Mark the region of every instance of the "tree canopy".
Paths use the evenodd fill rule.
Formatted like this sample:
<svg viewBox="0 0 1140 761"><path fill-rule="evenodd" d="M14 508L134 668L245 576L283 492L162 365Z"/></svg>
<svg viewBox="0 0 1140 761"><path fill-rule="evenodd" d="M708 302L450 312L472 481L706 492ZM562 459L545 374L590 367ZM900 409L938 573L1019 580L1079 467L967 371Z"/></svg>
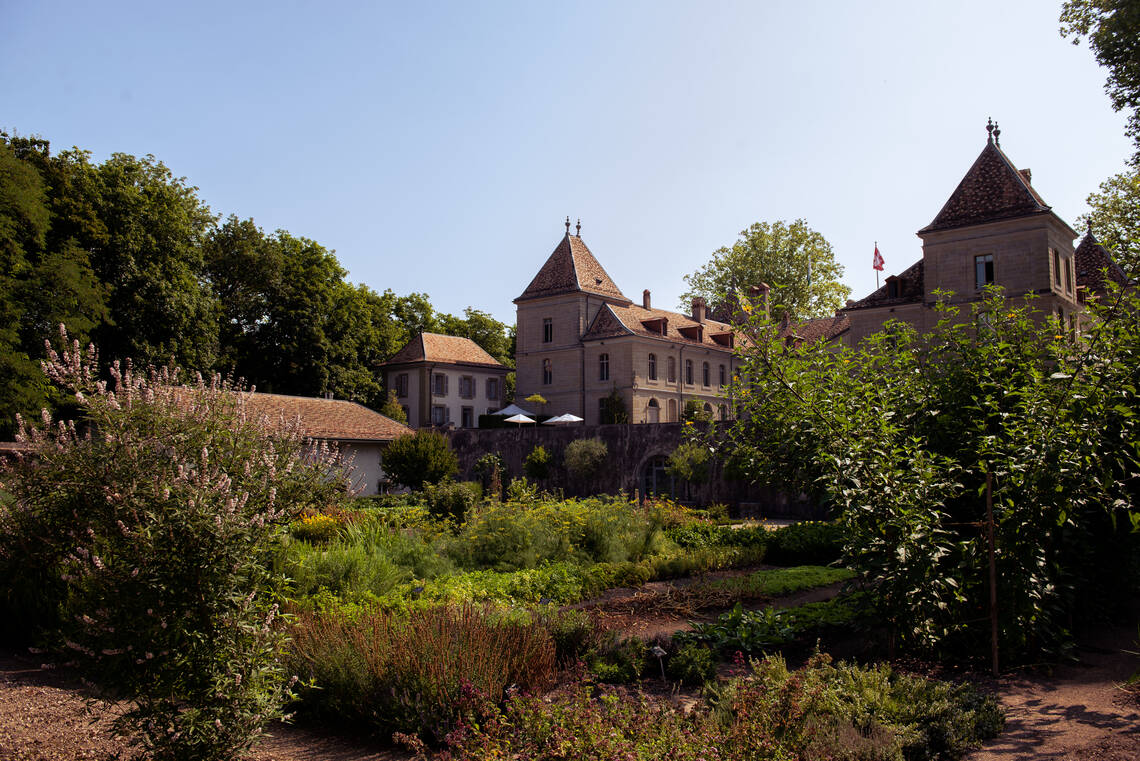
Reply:
<svg viewBox="0 0 1140 761"><path fill-rule="evenodd" d="M1100 242L1112 253L1114 258L1130 277L1140 277L1140 169L1115 175L1101 184L1099 192L1090 194L1086 200L1091 211L1080 218L1080 222L1088 222Z"/></svg>
<svg viewBox="0 0 1140 761"><path fill-rule="evenodd" d="M12 435L15 413L34 414L67 401L43 378L44 343L63 323L80 342L97 341L106 363L128 357L140 363L176 364L208 374L216 371L241 377L262 391L312 396L329 393L377 408L386 400L379 366L421 330L469 337L497 359L513 367L514 328L470 307L460 316L436 312L425 293L397 294L350 283L333 250L282 229L266 234L253 220L230 216L222 222L198 196L197 190L152 156L140 158L119 153L100 163L78 148L53 154L46 139L0 134L0 439Z"/></svg>
<svg viewBox="0 0 1140 761"><path fill-rule="evenodd" d="M1140 0L1065 0L1060 18L1062 36L1073 38L1073 43L1078 45L1082 38L1087 38L1098 62L1108 70L1106 90L1116 111L1128 112L1127 134L1133 138L1138 150L1132 158L1133 164L1140 164Z"/></svg>
<svg viewBox="0 0 1140 761"><path fill-rule="evenodd" d="M740 238L730 247L723 247L714 252L710 261L700 269L684 278L689 288L682 296L681 310L686 310L693 297L701 297L716 311L732 305L738 295L763 282L771 286L770 304L773 314L779 315L786 311L796 318L820 317L829 315L843 306L851 291L839 281L845 269L836 260L832 246L820 233L813 231L803 219L792 222L758 222L740 233Z"/></svg>

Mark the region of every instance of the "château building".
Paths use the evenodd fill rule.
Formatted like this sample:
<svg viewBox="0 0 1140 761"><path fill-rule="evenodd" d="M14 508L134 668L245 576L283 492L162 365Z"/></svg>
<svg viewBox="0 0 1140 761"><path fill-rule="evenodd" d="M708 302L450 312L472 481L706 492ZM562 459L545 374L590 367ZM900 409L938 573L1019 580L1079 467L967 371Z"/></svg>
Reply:
<svg viewBox="0 0 1140 761"><path fill-rule="evenodd" d="M537 393L547 400L545 412L552 414L572 413L582 417L587 425L603 422L603 402L616 391L634 423L678 422L688 401L695 401L715 419L728 419L734 406L728 395L730 382L740 362L732 355L743 336L729 324L711 319L703 299L693 299L691 315L653 308L649 290L644 291L640 305L625 296L581 239L579 226L572 236L567 218L566 233L522 294L513 301L517 307L517 400Z"/></svg>
<svg viewBox="0 0 1140 761"><path fill-rule="evenodd" d="M1086 298L1104 290L1105 277L1123 284L1125 275L1106 250L1097 243L1090 230L1077 249L1072 246L1077 233L1053 211L1031 184L1031 170L1017 168L1000 147L1000 129L991 122L987 127L989 138L978 157L931 223L917 232L922 241L922 258L898 274L887 277L884 285L863 299L849 303L839 314L849 321L842 340L852 347L893 319L908 323L920 331L931 329L943 315L931 308L940 300L965 307L981 299L986 286L997 285L1015 305L1035 297L1034 306L1041 314L1054 316L1073 333L1079 331Z"/></svg>

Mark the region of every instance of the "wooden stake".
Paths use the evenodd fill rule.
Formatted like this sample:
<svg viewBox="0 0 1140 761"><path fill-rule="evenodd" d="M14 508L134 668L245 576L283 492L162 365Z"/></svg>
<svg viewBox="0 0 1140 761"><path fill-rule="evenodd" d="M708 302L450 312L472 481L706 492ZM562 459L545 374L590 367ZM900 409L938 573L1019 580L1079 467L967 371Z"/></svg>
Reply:
<svg viewBox="0 0 1140 761"><path fill-rule="evenodd" d="M993 514L992 491L992 474L987 471L986 476L986 493L987 527L989 551L990 618L991 626L992 673L995 678L999 675L998 626L996 553L995 544L995 526Z"/></svg>

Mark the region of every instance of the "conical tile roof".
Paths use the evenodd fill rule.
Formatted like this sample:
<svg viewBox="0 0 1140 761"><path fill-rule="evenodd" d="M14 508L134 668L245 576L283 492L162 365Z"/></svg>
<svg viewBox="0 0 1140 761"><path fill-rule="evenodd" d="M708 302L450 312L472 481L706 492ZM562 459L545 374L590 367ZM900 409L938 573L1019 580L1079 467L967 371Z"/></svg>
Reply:
<svg viewBox="0 0 1140 761"><path fill-rule="evenodd" d="M572 292L581 291L622 300L626 302L631 302L619 289L579 236L567 233L560 242L533 280L515 302Z"/></svg>
<svg viewBox="0 0 1140 761"><path fill-rule="evenodd" d="M1120 285L1128 284L1128 279L1122 268L1115 262L1107 249L1099 243L1090 228L1074 252L1077 285L1085 287L1094 293L1105 291L1108 279Z"/></svg>
<svg viewBox="0 0 1140 761"><path fill-rule="evenodd" d="M1018 170L999 147L991 139L986 145L967 173L933 221L918 234L961 227L1005 219L1050 212L1050 208L1031 186L1025 173Z"/></svg>

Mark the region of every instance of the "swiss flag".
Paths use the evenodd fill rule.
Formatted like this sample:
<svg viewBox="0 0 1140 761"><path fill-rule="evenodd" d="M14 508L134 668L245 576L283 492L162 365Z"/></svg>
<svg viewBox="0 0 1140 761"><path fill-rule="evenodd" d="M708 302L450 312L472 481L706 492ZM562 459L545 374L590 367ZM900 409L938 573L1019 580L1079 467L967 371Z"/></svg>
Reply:
<svg viewBox="0 0 1140 761"><path fill-rule="evenodd" d="M873 269L880 271L884 270L884 260L876 244L874 251L873 260Z"/></svg>

